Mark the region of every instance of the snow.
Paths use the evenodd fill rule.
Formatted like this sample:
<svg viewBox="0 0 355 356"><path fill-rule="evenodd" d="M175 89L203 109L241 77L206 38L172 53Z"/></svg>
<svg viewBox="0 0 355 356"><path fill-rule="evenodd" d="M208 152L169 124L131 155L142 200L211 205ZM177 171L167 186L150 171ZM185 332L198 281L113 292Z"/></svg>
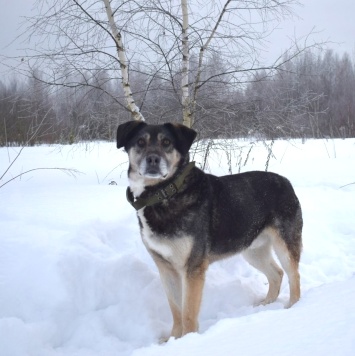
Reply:
<svg viewBox="0 0 355 356"><path fill-rule="evenodd" d="M283 309L288 297L288 284L284 279L279 299L269 306L253 306L265 296L267 286L265 277L251 267L239 256L215 263L208 270L200 318L200 333L188 335L178 340L170 339L165 345L159 345L159 338L168 335L171 325L170 310L154 264L141 242L135 211L125 199L127 159L125 152L116 149L114 143L83 143L71 146L42 146L25 148L0 184L20 173L33 168L67 168L81 171L74 176L59 170L37 170L23 175L0 189L0 356L28 356L195 355L312 355L355 355L355 347L355 190L355 161L355 139L340 140L276 141L268 169L290 178L302 205L304 216L303 252L300 265L302 297L291 309ZM268 151L262 142L242 140L234 142L235 148L229 152L233 172L264 169ZM229 174L226 152L215 150L208 160L208 170L216 175ZM0 148L0 177L21 148ZM193 158L202 163L203 158L198 155ZM109 185L114 180L118 185Z"/></svg>

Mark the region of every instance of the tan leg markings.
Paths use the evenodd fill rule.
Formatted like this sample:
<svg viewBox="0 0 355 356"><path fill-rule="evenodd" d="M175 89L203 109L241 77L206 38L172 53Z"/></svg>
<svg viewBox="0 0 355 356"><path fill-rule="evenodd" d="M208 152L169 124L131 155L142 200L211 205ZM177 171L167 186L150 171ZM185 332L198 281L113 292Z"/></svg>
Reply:
<svg viewBox="0 0 355 356"><path fill-rule="evenodd" d="M299 264L298 258L300 254L298 252L297 256L293 256L291 252L287 247L285 242L277 235L274 240L274 249L283 269L284 269L288 277L290 293L289 301L285 308L291 307L294 304L300 299L300 275L298 270Z"/></svg>
<svg viewBox="0 0 355 356"><path fill-rule="evenodd" d="M290 307L300 299L300 276L298 270L298 259L299 254L293 256L291 251L287 248L286 244L279 234L278 230L274 228L267 228L255 241L250 247L242 253L245 259L254 267L266 275L269 285L269 289L266 298L260 303L265 305L266 304L274 302L277 298L279 294L283 275L283 272L277 264L272 256L271 247L273 247L284 271L285 271L288 277L290 292L290 298L286 308Z"/></svg>
<svg viewBox="0 0 355 356"><path fill-rule="evenodd" d="M299 301L301 293L300 290L300 275L298 269L298 262L290 260L290 272L288 273L289 279L290 294L290 298L288 303L285 308L289 308L293 305L298 301Z"/></svg>
<svg viewBox="0 0 355 356"><path fill-rule="evenodd" d="M270 243L262 246L254 249L249 249L244 252L243 253L244 258L254 267L267 276L269 287L268 292L266 298L259 304L265 305L274 302L278 297L283 276L283 272L279 266L276 263L272 256L271 251L271 247Z"/></svg>
<svg viewBox="0 0 355 356"><path fill-rule="evenodd" d="M187 273L184 279L183 290L183 301L182 320L183 330L182 335L192 332L198 332L198 319L202 298L203 289L205 280L205 274L208 267L208 262L206 259L200 266L196 268L192 271Z"/></svg>
<svg viewBox="0 0 355 356"><path fill-rule="evenodd" d="M153 258L158 268L163 286L166 293L170 308L172 313L173 319L173 325L170 336L177 338L181 337L183 329L182 324L182 286L181 277L179 273L168 263L153 255ZM170 337L161 339L161 342L166 342Z"/></svg>

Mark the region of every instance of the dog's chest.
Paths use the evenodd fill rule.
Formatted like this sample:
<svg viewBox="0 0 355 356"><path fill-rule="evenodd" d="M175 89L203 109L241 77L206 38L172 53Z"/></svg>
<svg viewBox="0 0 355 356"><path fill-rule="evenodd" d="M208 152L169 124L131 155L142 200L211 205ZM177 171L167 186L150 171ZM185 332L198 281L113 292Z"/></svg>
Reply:
<svg viewBox="0 0 355 356"><path fill-rule="evenodd" d="M141 231L143 243L144 243L147 249L162 257L165 260L172 264L178 268L183 268L185 265L191 253L193 242L192 237L186 235L184 236L164 236L154 233L150 227L144 215L144 209L138 210L138 216L140 220L142 228Z"/></svg>

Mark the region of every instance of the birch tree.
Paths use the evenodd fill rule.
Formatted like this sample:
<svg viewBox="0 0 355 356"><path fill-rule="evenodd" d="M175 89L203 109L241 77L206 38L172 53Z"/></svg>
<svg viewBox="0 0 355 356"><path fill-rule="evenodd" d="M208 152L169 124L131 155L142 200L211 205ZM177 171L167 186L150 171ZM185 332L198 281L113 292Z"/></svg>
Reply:
<svg viewBox="0 0 355 356"><path fill-rule="evenodd" d="M189 43L188 34L189 24L188 9L187 0L181 0L182 20L182 76L181 85L182 95L183 117L183 124L188 127L192 127L192 122L190 106L189 85Z"/></svg>
<svg viewBox="0 0 355 356"><path fill-rule="evenodd" d="M219 81L233 90L250 80L250 73L263 69L271 72L282 64L282 57L266 65L260 61L262 51L270 34L285 17L292 16L297 0L179 0L143 0L138 2L133 0L37 0L38 15L27 19L28 26L25 31L31 43L37 46L30 45L27 54L20 57L22 62L18 68L24 72L34 67L45 68L47 74L46 79L40 79L52 85L63 85L74 88L84 85L91 86L87 78L89 73L98 68L109 72L113 81L121 80L121 89L111 85L115 90L108 93L136 120L144 120L144 102L147 93L153 89L153 84L159 80L162 85L154 88L162 96L169 93L181 107L181 118L177 118L190 127L194 126L197 116L203 114L197 98L201 90L208 83ZM224 66L210 76L206 70L206 64L217 53L223 60ZM144 87L131 87L130 76L135 73L145 77ZM80 82L70 81L62 75L62 67L68 68L70 75L75 78L82 77ZM295 55L302 52L303 48L296 44L292 45ZM138 95L142 98L140 104L134 100Z"/></svg>
<svg viewBox="0 0 355 356"><path fill-rule="evenodd" d="M140 113L139 109L135 103L132 92L129 80L128 65L127 59L124 47L123 45L122 36L116 24L110 1L111 0L103 0L105 7L109 25L110 31L116 46L118 59L119 59L122 77L122 84L127 105L128 109L131 113L133 118L136 120L140 120L144 121L144 116Z"/></svg>

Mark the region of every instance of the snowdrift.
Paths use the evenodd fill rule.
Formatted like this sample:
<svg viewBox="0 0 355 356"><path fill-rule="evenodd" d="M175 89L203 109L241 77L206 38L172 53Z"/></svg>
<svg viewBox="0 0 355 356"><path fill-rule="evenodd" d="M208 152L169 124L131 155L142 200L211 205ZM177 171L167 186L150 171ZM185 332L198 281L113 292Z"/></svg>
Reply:
<svg viewBox="0 0 355 356"><path fill-rule="evenodd" d="M200 319L200 332L159 346L158 338L169 333L171 325L170 311L154 264L141 242L135 212L125 199L127 159L125 152L116 149L114 143L84 143L71 146L42 146L25 148L0 184L32 168L62 168L79 170L75 177L61 170L37 170L25 174L0 188L0 356L9 356L174 355L295 355L355 355L355 185L355 152L355 139L341 140L275 141L270 157L266 144L254 141L236 141L226 150L215 148L210 155L206 167L209 172L219 175L250 170L263 170L269 155L269 169L291 179L302 206L304 215L303 253L300 266L302 297L299 303L286 311L283 306L288 297L288 285L285 278L279 299L272 305L253 307L267 292L266 279L238 256L211 265L208 271ZM21 148L0 148L0 177ZM202 166L205 157L193 152L192 157Z"/></svg>

